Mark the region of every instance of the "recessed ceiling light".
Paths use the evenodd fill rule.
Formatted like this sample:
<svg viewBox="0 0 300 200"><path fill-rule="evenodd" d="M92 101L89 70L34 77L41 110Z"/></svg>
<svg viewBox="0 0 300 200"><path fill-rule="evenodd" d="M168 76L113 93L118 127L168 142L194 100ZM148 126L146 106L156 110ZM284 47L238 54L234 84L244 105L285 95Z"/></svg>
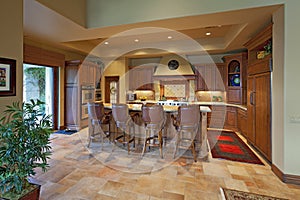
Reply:
<svg viewBox="0 0 300 200"><path fill-rule="evenodd" d="M133 40L136 42L139 42L139 40L137 39Z"/></svg>
<svg viewBox="0 0 300 200"><path fill-rule="evenodd" d="M171 36L166 37L169 39L170 39L174 38Z"/></svg>
<svg viewBox="0 0 300 200"><path fill-rule="evenodd" d="M106 45L108 45L110 43L106 41L106 42L103 43Z"/></svg>
<svg viewBox="0 0 300 200"><path fill-rule="evenodd" d="M205 32L206 36L210 36L211 34L211 32L206 32L206 34Z"/></svg>

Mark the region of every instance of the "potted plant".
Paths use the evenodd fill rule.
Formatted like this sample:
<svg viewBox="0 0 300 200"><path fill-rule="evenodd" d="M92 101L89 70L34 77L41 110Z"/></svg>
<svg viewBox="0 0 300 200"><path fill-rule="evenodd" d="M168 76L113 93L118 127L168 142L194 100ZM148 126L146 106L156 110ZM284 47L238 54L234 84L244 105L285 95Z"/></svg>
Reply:
<svg viewBox="0 0 300 200"><path fill-rule="evenodd" d="M51 153L50 141L49 137L52 131L52 124L50 116L44 113L41 108L45 103L38 100L30 100L30 103L23 103L15 102L8 106L6 110L3 112L4 116L0 120L0 197L7 199L39 199L39 192L40 186L32 184L27 179L35 174L35 169L40 168L45 172L49 166L47 162ZM24 197L27 193L32 194L34 193L38 195L37 197Z"/></svg>

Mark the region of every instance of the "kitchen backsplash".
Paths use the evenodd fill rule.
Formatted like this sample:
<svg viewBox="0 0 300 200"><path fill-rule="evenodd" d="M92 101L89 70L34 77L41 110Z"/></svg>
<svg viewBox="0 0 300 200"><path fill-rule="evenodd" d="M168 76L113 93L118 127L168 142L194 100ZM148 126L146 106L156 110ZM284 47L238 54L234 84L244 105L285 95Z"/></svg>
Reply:
<svg viewBox="0 0 300 200"><path fill-rule="evenodd" d="M137 90L133 92L137 95L137 100L143 99L150 100L155 100L155 95L154 91L148 90Z"/></svg>
<svg viewBox="0 0 300 200"><path fill-rule="evenodd" d="M197 91L195 94L196 99L195 100L203 102L212 102L210 101L217 102L226 102L226 92L220 91Z"/></svg>

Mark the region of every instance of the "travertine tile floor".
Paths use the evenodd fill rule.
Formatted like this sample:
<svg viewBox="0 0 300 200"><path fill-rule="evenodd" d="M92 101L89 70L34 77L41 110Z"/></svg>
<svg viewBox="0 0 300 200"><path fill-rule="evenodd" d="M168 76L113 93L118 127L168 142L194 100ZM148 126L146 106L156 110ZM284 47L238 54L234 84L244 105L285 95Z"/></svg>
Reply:
<svg viewBox="0 0 300 200"><path fill-rule="evenodd" d="M42 184L41 200L61 199L76 199L127 200L135 199L140 200L156 200L163 199L186 200L203 199L208 200L221 199L220 187L224 187L234 189L290 199L295 200L300 198L300 186L286 184L280 181L273 173L268 165L259 165L215 159L209 156L208 160L201 160L194 162L188 154L175 160L171 159L170 152L165 152L165 159L160 159L157 151L151 152L147 152L142 158L138 153L132 152L129 156L126 151L119 148L111 148L112 144L106 142L102 150L99 142L93 143L90 149L86 149L86 144L87 128L70 136L69 135L53 134L51 139L53 148L53 154L49 160L50 166L49 170L45 173L38 171L32 181Z"/></svg>

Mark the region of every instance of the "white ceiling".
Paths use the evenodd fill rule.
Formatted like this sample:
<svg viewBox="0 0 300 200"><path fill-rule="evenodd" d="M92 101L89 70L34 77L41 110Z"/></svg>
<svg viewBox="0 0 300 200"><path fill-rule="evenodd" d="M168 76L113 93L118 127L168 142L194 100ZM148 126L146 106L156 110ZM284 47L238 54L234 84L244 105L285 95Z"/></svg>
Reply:
<svg viewBox="0 0 300 200"><path fill-rule="evenodd" d="M89 53L98 45L103 45L103 41L109 41L110 48L120 48L123 46L137 45L132 41L138 37L140 47L148 47L150 43L158 43L163 44L167 41L178 41L184 39L191 38L202 46L206 50L211 53L224 53L237 50L244 49L243 44L247 42L251 37L267 25L271 23L272 17L272 13L277 10L280 6L270 6L210 14L147 22L117 26L87 29L79 25L39 3L35 1L24 1L24 35L25 39L41 42L78 52L85 53ZM212 32L211 36L204 35L208 31ZM166 37L171 35L174 37L171 40ZM146 27L158 27L156 28L144 28Z"/></svg>

